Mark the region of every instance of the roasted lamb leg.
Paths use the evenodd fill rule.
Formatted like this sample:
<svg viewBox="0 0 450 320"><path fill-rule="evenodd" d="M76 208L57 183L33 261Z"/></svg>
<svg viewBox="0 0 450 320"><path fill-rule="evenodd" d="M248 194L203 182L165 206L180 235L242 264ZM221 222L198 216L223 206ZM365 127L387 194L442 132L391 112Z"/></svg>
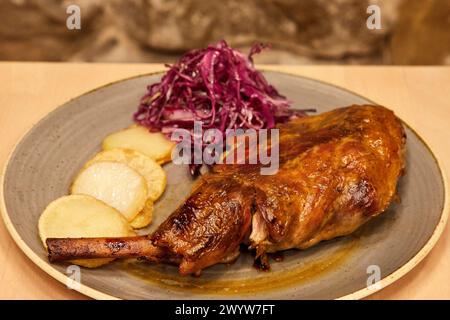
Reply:
<svg viewBox="0 0 450 320"><path fill-rule="evenodd" d="M305 249L321 241L350 234L367 221L386 210L396 195L396 185L404 170L404 150L406 138L401 122L391 111L381 106L355 105L309 117L300 118L279 126L279 171L273 175L260 175L260 165L215 165L210 172L203 176L190 196L152 235L142 237L106 239L47 239L49 261L83 258L116 257L141 257L150 261L177 264L181 274L199 273L203 268L238 257L240 244L245 244L256 250L257 257L263 257L268 253L294 248Z"/></svg>

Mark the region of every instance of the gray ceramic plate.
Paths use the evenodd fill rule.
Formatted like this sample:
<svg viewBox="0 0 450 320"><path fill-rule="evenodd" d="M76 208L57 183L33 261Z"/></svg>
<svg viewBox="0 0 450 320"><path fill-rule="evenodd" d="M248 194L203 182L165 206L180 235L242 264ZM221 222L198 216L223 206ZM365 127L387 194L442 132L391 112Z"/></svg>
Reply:
<svg viewBox="0 0 450 320"><path fill-rule="evenodd" d="M272 264L273 270L268 273L257 272L253 267L251 254L242 254L237 262L228 266L220 265L207 269L200 278L178 276L175 267L141 264L131 261L114 263L96 270L82 269L82 283L79 291L95 298L153 299L170 298L257 298L298 299L361 298L396 280L415 266L431 249L443 230L448 212L446 184L436 159L430 150L414 131L407 127L407 174L401 179L399 187L402 203L393 205L388 211L361 228L355 235L323 243L305 251L286 251L284 261ZM9 230L22 250L45 271L62 282L66 280L66 264L49 264L38 236L37 223L40 214L49 202L67 193L71 181L84 162L98 151L103 136L132 124L131 117L147 85L160 79L160 74L142 76L115 83L87 93L59 107L34 126L17 145L5 168L0 188L2 213ZM352 104L372 103L371 101L343 89L308 79L274 72L265 72L267 79L299 107L315 107L320 112ZM165 193L156 205L153 229L181 202L190 189L192 181L185 168L168 164L164 167L168 174L168 185ZM367 289L368 277L379 269L382 280L373 288Z"/></svg>

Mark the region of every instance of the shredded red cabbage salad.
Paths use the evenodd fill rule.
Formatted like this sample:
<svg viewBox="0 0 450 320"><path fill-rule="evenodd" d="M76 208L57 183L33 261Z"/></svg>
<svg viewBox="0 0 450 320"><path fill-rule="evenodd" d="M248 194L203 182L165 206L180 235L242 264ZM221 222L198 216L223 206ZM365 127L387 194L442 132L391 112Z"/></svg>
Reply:
<svg viewBox="0 0 450 320"><path fill-rule="evenodd" d="M194 121L202 121L203 129L215 128L220 130L224 136L227 129L250 129L272 128L278 123L285 122L294 117L305 116L308 110L290 109L291 103L272 86L266 80L262 74L254 68L252 56L263 50L266 46L262 44L254 44L248 56L228 46L223 40L206 48L191 51L182 56L174 65L168 66L169 69L159 82L148 86L147 92L142 98L137 111L134 115L135 122L148 128L152 131L160 131L168 136L176 129L181 128L193 131Z"/></svg>

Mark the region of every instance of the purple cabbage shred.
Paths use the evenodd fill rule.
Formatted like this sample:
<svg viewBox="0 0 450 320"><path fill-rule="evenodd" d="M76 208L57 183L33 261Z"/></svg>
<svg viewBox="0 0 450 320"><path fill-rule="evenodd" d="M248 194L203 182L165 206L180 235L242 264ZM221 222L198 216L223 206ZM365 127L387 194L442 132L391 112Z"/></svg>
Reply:
<svg viewBox="0 0 450 320"><path fill-rule="evenodd" d="M152 131L160 131L169 137L174 130L181 128L193 131L194 121L202 121L204 130L211 128L219 129L225 135L226 129L251 129L272 128L278 123L283 123L293 118L305 116L309 110L290 109L291 103L266 81L262 73L256 70L253 64L253 55L259 53L268 46L258 43L253 45L248 56L230 47L223 39L216 44L203 49L194 50L185 54L174 64L169 66L168 70L159 82L148 86L147 92L141 99L138 109L134 115L134 121ZM198 167L191 167L191 173L198 172Z"/></svg>

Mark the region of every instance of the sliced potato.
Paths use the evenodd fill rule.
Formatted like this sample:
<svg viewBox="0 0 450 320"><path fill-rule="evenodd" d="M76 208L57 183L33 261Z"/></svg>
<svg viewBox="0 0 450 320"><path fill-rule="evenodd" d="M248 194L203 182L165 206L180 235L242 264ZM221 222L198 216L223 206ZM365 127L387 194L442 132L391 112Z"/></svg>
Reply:
<svg viewBox="0 0 450 320"><path fill-rule="evenodd" d="M143 228L147 226L151 223L153 214L153 201L149 200L147 200L144 208L130 223L131 226L136 229Z"/></svg>
<svg viewBox="0 0 450 320"><path fill-rule="evenodd" d="M90 195L102 201L121 212L125 217L129 221L133 220L136 216L144 207L148 194L146 181L140 174L123 163L113 162L97 162L81 170L71 187L71 194L85 194Z"/></svg>
<svg viewBox="0 0 450 320"><path fill-rule="evenodd" d="M150 132L145 128L141 126L132 126L132 127L113 133L106 137L103 141L102 146L104 150L108 150L118 148L132 149L146 155L160 164L171 160L171 153L175 143L166 138L162 133L156 132L154 133Z"/></svg>
<svg viewBox="0 0 450 320"><path fill-rule="evenodd" d="M116 148L99 152L96 156L86 163L85 168L97 162L111 161L123 163L127 165L143 176L147 184L148 198L154 201L160 197L166 186L166 173L159 164L147 156L139 152L129 149Z"/></svg>
<svg viewBox="0 0 450 320"><path fill-rule="evenodd" d="M76 264L76 265L91 269L100 267L113 261L115 260L112 258L103 258L101 259L82 259L70 260L70 263Z"/></svg>
<svg viewBox="0 0 450 320"><path fill-rule="evenodd" d="M99 258L97 259L81 259L71 260L70 262L76 265L82 266L86 268L96 268L109 263L115 260L114 258Z"/></svg>
<svg viewBox="0 0 450 320"><path fill-rule="evenodd" d="M104 203L88 195L71 195L59 198L49 204L40 217L38 225L40 238L44 245L47 238L64 238L71 237L75 238L104 237L122 237L136 235L120 212ZM73 260L72 263L91 268L97 267L107 263L115 259L104 258L106 259L83 259Z"/></svg>

